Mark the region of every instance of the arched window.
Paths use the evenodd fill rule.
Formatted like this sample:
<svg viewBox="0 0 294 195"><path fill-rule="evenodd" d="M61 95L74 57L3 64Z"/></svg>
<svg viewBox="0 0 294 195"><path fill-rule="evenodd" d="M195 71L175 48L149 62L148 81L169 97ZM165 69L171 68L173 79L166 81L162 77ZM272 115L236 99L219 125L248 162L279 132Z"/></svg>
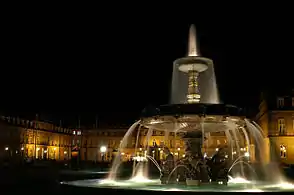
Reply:
<svg viewBox="0 0 294 195"><path fill-rule="evenodd" d="M282 158L286 158L287 154L287 149L285 145L280 145L280 157Z"/></svg>

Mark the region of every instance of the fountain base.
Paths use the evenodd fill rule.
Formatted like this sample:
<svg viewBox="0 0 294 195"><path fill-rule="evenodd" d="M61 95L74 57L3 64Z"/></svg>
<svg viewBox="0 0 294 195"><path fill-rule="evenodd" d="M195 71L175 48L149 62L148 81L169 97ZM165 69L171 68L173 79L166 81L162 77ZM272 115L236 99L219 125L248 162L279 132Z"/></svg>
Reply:
<svg viewBox="0 0 294 195"><path fill-rule="evenodd" d="M186 185L189 186L199 186L201 182L202 181L198 180L187 179L186 181Z"/></svg>

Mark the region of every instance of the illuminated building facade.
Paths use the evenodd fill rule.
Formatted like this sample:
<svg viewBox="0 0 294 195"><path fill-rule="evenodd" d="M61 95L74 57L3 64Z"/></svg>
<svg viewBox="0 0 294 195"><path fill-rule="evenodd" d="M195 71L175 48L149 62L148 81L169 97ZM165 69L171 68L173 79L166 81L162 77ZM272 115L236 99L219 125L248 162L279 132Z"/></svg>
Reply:
<svg viewBox="0 0 294 195"><path fill-rule="evenodd" d="M5 158L30 158L44 160L69 160L71 157L72 130L58 126L51 124L53 123L34 120L26 120L15 117L10 117L2 116L0 122L0 159Z"/></svg>
<svg viewBox="0 0 294 195"><path fill-rule="evenodd" d="M29 158L43 160L68 160L77 161L77 165L80 161L107 162L111 162L116 155L120 155L123 161L128 161L137 156L144 156L146 150L147 136L147 129L141 128L138 140L137 150L135 150L138 128L129 139L125 148L118 153L119 146L130 125L112 126L101 127L87 130L73 129L69 129L54 125L52 123L35 120L30 121L11 117L2 117L0 121L0 149L0 160L4 157L16 157ZM149 155L153 155L155 159L160 160L164 158L162 150L163 146L167 146L175 156L179 158L184 155L184 145L182 135L171 132L167 135L163 132L154 130L148 142L149 150ZM228 148L226 137L224 134L215 132L205 135L206 139L202 149L206 155L211 156L219 148ZM242 143L240 146L242 150L246 151L246 146Z"/></svg>
<svg viewBox="0 0 294 195"><path fill-rule="evenodd" d="M259 106L259 112L256 117L256 120L263 130L266 137L266 147L267 149L264 155L268 161L273 160L278 160L283 163L288 164L294 164L294 90L290 90L288 91L284 91L266 92L262 93L261 102Z"/></svg>
<svg viewBox="0 0 294 195"><path fill-rule="evenodd" d="M137 136L138 128L129 139L127 144L125 148L118 153L118 148L123 137L127 131L129 126L124 126L122 127L111 127L88 130L83 131L82 145L81 154L81 160L98 161L106 161L108 162L113 160L114 156L120 155L122 160L127 161L131 160L134 156L144 156L146 148L147 138L147 129L141 128L140 131L140 135L138 139L138 144L136 152L135 147ZM184 155L184 144L182 138L181 140L182 135L171 132L167 137L164 132L160 131L153 131L153 133L149 140L148 147L149 145L149 155L153 155L156 160L160 160L164 158L162 148L163 150L163 146L167 146L175 156L179 158ZM210 156L219 148L226 148L227 144L226 135L219 133L211 133L206 139L203 149L204 153Z"/></svg>

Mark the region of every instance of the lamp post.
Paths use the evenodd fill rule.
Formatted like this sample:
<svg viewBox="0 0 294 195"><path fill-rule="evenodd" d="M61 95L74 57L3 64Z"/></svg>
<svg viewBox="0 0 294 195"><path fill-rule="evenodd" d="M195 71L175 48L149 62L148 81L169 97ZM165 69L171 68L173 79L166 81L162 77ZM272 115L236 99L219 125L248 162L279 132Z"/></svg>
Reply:
<svg viewBox="0 0 294 195"><path fill-rule="evenodd" d="M45 149L44 152L44 159L47 160L47 154L48 156L47 152L47 149Z"/></svg>
<svg viewBox="0 0 294 195"><path fill-rule="evenodd" d="M101 145L100 150L102 157L102 162L104 162L105 153L107 149L106 146L102 146Z"/></svg>
<svg viewBox="0 0 294 195"><path fill-rule="evenodd" d="M53 148L54 152L54 161L56 158L55 153L56 155L55 151L56 153L56 148Z"/></svg>
<svg viewBox="0 0 294 195"><path fill-rule="evenodd" d="M40 148L38 148L40 147L36 148L36 154L35 158L38 159L39 159L39 152Z"/></svg>
<svg viewBox="0 0 294 195"><path fill-rule="evenodd" d="M21 157L24 158L25 157L24 152L24 147L21 147Z"/></svg>

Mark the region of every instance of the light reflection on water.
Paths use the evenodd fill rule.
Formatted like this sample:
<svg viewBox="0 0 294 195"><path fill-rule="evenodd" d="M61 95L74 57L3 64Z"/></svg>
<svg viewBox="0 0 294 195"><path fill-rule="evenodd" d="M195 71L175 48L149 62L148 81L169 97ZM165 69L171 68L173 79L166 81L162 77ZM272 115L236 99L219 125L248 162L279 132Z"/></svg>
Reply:
<svg viewBox="0 0 294 195"><path fill-rule="evenodd" d="M275 184L268 184L251 182L242 178L234 178L230 177L230 180L227 186L213 184L209 185L196 186L176 185L161 185L159 180L150 180L146 178L139 178L138 183L135 178L128 180L115 181L111 180L103 179L81 180L68 182L64 182L61 184L84 187L105 188L121 189L138 190L163 191L219 191L226 192L224 191L245 192L250 192L283 191L294 191L294 185L290 183L283 182Z"/></svg>

